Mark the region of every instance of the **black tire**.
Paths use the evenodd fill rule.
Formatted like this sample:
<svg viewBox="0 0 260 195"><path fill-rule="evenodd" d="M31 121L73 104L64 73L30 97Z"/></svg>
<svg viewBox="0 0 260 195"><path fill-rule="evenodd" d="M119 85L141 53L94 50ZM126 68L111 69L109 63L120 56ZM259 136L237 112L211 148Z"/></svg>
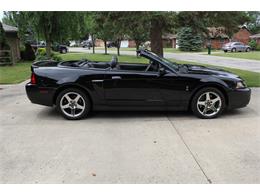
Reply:
<svg viewBox="0 0 260 195"><path fill-rule="evenodd" d="M91 102L88 96L81 90L74 88L68 88L59 93L59 94L56 100L56 106L57 110L61 113L64 118L71 120L76 120L81 119L87 117L89 113L91 110ZM68 115L68 114L69 113L65 114L66 110L65 112L61 107L61 103L62 99L66 93L67 95L68 93L72 93L79 94L83 99L83 100L81 99L82 102L84 102L84 109L82 109L82 112L77 116L73 116L73 117ZM74 113L75 115L75 110ZM70 109L69 107L68 109Z"/></svg>
<svg viewBox="0 0 260 195"><path fill-rule="evenodd" d="M67 51L66 49L61 49L60 53L64 54L68 52Z"/></svg>
<svg viewBox="0 0 260 195"><path fill-rule="evenodd" d="M191 109L196 116L203 119L210 119L218 117L223 111L225 109L226 105L225 97L224 97L223 93L219 90L213 87L207 87L198 91L194 96L191 103ZM202 114L201 113L198 109L197 103L199 98L203 95L202 94L206 93L207 92L212 92L216 94L220 97L221 103L221 105L219 111L215 114L211 116L206 116Z"/></svg>
<svg viewBox="0 0 260 195"><path fill-rule="evenodd" d="M236 52L236 48L232 48L231 51L232 52Z"/></svg>
<svg viewBox="0 0 260 195"><path fill-rule="evenodd" d="M225 53L227 53L227 50L224 50Z"/></svg>
<svg viewBox="0 0 260 195"><path fill-rule="evenodd" d="M250 52L250 48L248 48L247 47L246 52Z"/></svg>

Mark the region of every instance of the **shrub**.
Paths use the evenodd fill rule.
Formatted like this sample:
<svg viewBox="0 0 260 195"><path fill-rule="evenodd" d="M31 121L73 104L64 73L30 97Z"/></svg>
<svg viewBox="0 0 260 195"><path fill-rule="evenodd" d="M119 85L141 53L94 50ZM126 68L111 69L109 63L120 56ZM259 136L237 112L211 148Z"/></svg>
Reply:
<svg viewBox="0 0 260 195"><path fill-rule="evenodd" d="M21 58L22 60L26 60L30 61L35 60L35 54L30 44L28 42L27 44L26 42L24 51L21 51Z"/></svg>
<svg viewBox="0 0 260 195"><path fill-rule="evenodd" d="M182 28L181 28L177 35L178 42L179 48L180 50L185 51L200 51L202 48L203 40L202 42L202 37L201 35L194 32L193 32L192 28L188 27L184 27Z"/></svg>
<svg viewBox="0 0 260 195"><path fill-rule="evenodd" d="M51 58L47 57L46 50L45 48L38 48L37 50L36 61L45 60L51 60L60 61L63 59L55 53L53 52L51 53L51 57L49 57Z"/></svg>
<svg viewBox="0 0 260 195"><path fill-rule="evenodd" d="M44 48L38 48L36 52L36 55L42 55L42 56L46 55L46 49Z"/></svg>
<svg viewBox="0 0 260 195"><path fill-rule="evenodd" d="M257 44L256 40L252 40L249 42L249 46L250 46L252 50L256 50Z"/></svg>

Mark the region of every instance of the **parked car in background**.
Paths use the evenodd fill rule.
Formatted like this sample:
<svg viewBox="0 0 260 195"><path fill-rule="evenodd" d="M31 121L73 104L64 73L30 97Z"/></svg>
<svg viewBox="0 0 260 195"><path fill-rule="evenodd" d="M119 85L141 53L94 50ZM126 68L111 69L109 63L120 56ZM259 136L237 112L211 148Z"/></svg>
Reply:
<svg viewBox="0 0 260 195"><path fill-rule="evenodd" d="M93 44L91 40L85 40L87 41L82 41L81 44L83 48L88 48L89 49L94 46L93 45Z"/></svg>
<svg viewBox="0 0 260 195"><path fill-rule="evenodd" d="M230 51L231 52L247 52L251 51L251 49L249 45L246 45L240 42L230 42L225 44L224 44L222 48L223 51L226 52Z"/></svg>
<svg viewBox="0 0 260 195"><path fill-rule="evenodd" d="M108 48L117 47L117 43L112 41L108 41L110 42L107 42L107 46Z"/></svg>
<svg viewBox="0 0 260 195"><path fill-rule="evenodd" d="M53 49L51 50L58 52L63 53L63 54L68 52L68 47L65 45L60 44L56 43L55 43L53 44L52 44L51 48ZM36 52L38 48L46 48L46 43L43 41L41 41L37 43L32 43L31 46L34 50Z"/></svg>
<svg viewBox="0 0 260 195"><path fill-rule="evenodd" d="M69 41L69 47L79 47L80 46L80 42L79 41L71 40L73 41Z"/></svg>
<svg viewBox="0 0 260 195"><path fill-rule="evenodd" d="M65 45L60 44L56 43L55 42L52 46L52 50L58 52L59 52L63 54L64 54L68 52L68 47Z"/></svg>
<svg viewBox="0 0 260 195"><path fill-rule="evenodd" d="M31 42L31 46L36 52L37 48L45 48L46 47L46 43L44 41L41 41L37 42Z"/></svg>
<svg viewBox="0 0 260 195"><path fill-rule="evenodd" d="M149 41L147 41L143 43L142 42L141 47L145 49L149 49L151 46L151 42Z"/></svg>

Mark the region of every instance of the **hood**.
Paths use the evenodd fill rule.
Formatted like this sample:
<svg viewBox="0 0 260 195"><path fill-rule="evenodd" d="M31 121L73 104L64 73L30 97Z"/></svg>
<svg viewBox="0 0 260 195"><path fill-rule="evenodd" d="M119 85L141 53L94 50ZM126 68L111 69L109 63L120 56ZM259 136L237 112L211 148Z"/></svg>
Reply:
<svg viewBox="0 0 260 195"><path fill-rule="evenodd" d="M202 66L196 65L181 65L180 70L181 71L183 71L183 69L186 69L184 73L189 74L198 74L209 75L213 75L221 77L235 78L239 78L239 76L232 73L228 71L221 69Z"/></svg>

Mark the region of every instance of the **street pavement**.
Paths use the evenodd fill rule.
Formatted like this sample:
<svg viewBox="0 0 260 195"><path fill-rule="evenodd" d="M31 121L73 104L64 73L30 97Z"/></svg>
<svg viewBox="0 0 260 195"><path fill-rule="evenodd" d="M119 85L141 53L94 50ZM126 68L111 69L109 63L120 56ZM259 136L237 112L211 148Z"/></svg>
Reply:
<svg viewBox="0 0 260 195"><path fill-rule="evenodd" d="M196 53L174 53L164 52L164 57L173 59L181 61L195 62L200 63L213 65L223 67L234 68L244 70L252 71L256 72L260 72L260 61L258 60L252 60L236 58L226 57L217 56L209 55L204 55L207 53L200 53L202 52ZM93 51L86 48L74 48L72 47L68 49L71 52L77 52L90 53ZM123 55L136 55L136 51L121 51L119 52ZM100 48L96 50L96 53L104 53L104 50ZM116 53L115 49L114 51L110 51L108 52L112 54L116 54Z"/></svg>
<svg viewBox="0 0 260 195"><path fill-rule="evenodd" d="M252 91L252 99L249 105L245 108L224 113L221 117L211 120L203 120L195 117L189 112L95 112L87 119L76 121L69 121L64 119L52 108L31 104L25 95L24 83L16 85L0 85L0 183L260 183L260 89L255 87Z"/></svg>

